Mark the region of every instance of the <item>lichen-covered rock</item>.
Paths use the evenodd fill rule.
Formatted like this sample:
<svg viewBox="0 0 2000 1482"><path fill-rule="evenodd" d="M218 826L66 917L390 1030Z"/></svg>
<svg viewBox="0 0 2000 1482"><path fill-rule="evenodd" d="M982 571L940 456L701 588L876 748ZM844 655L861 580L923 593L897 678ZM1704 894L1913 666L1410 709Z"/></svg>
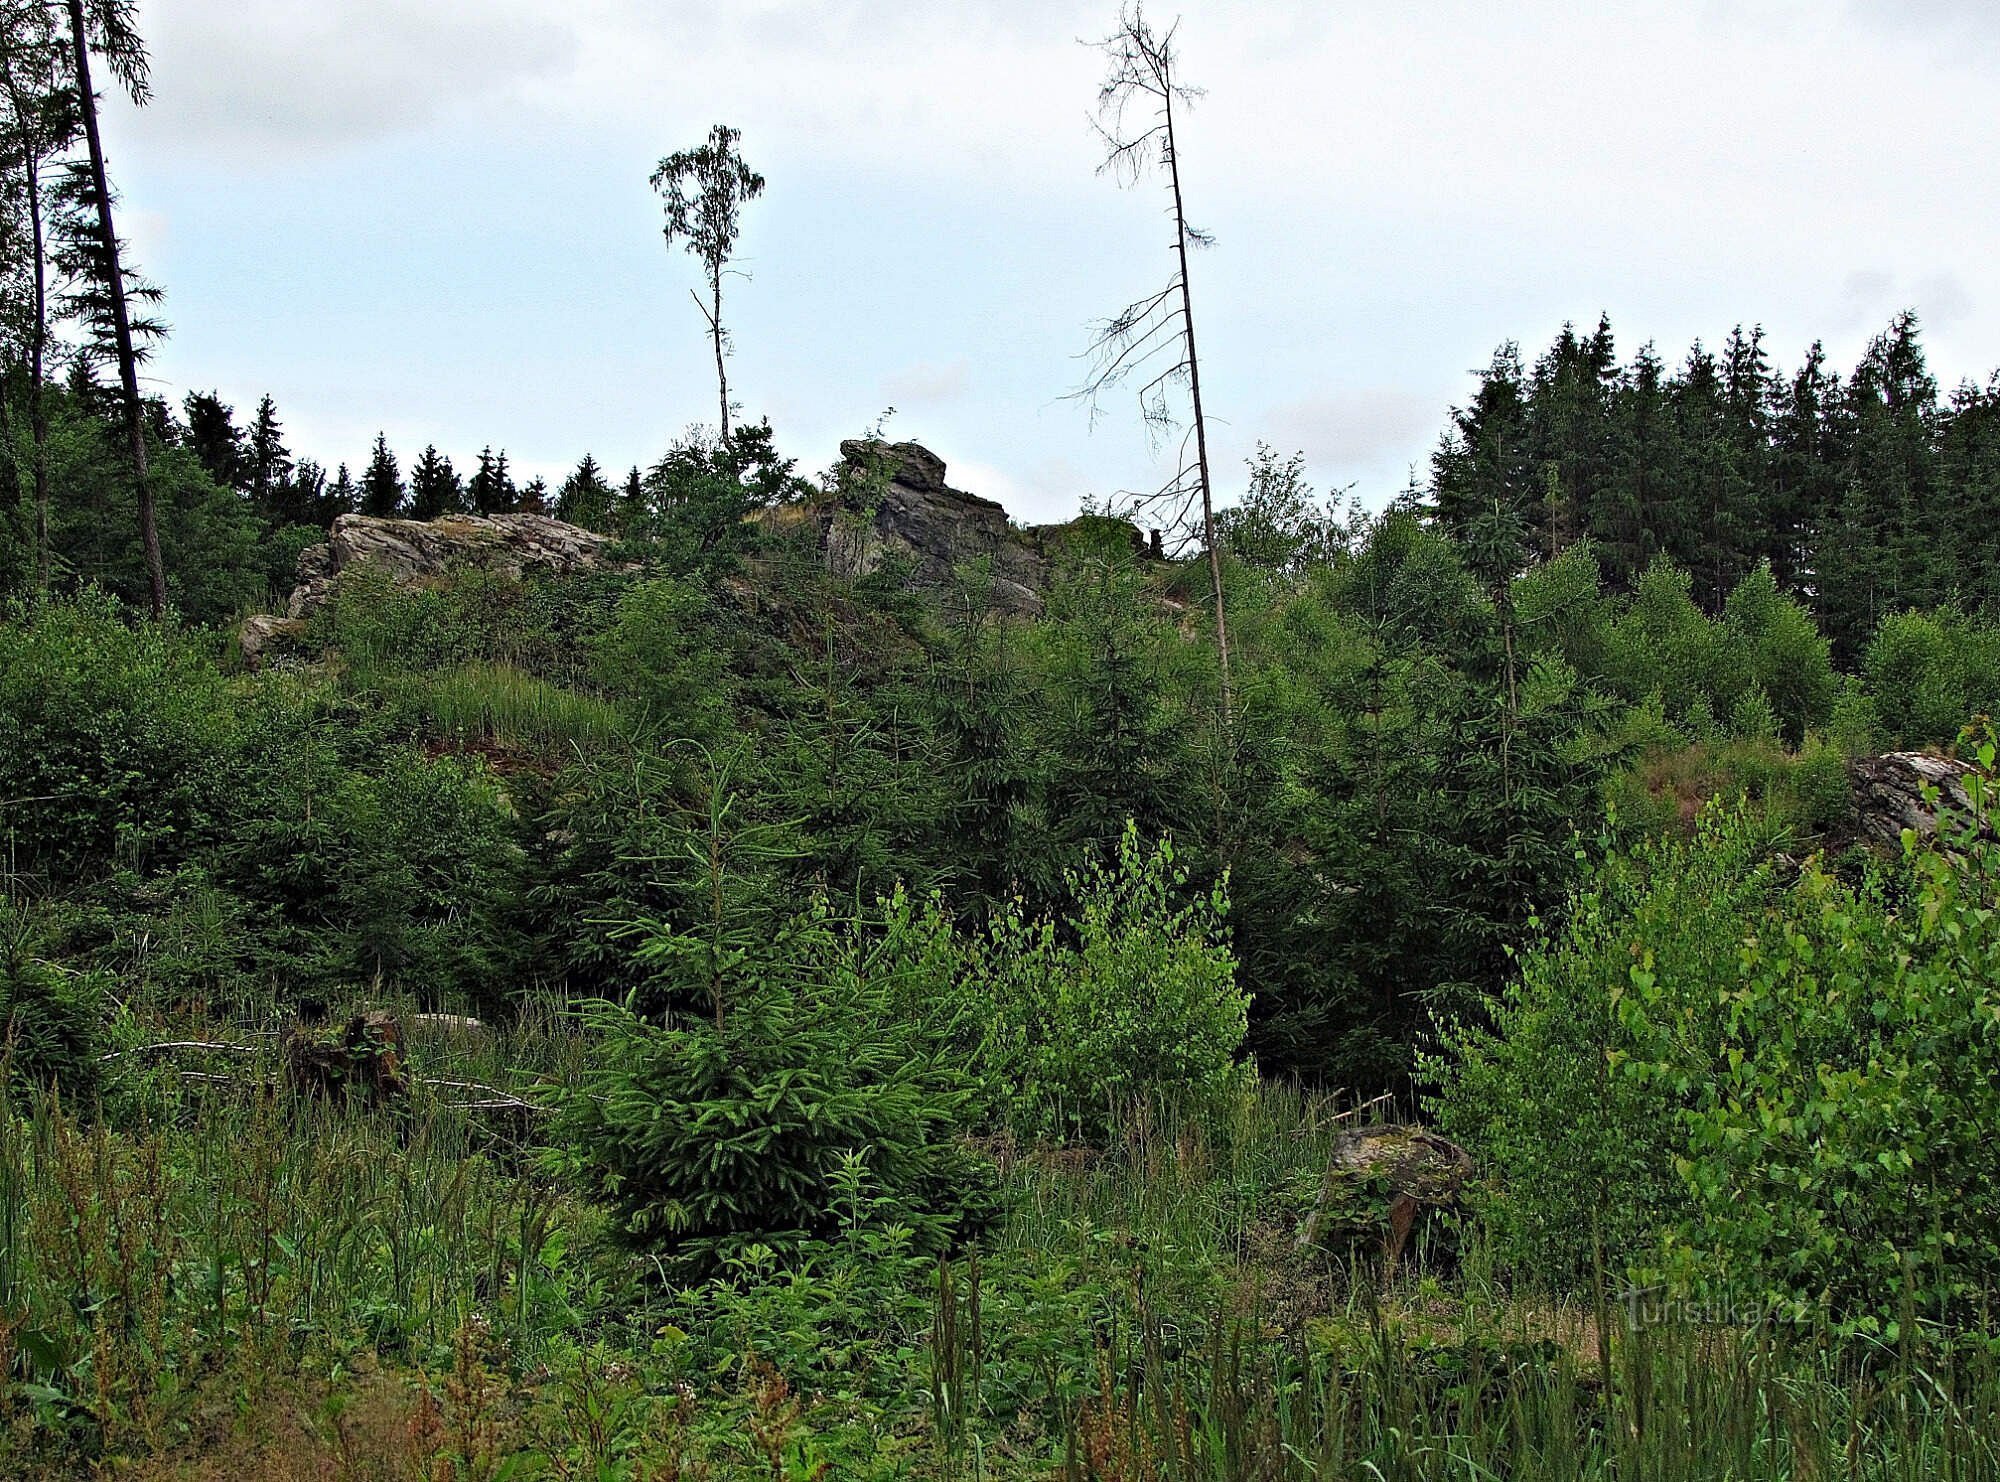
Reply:
<svg viewBox="0 0 2000 1482"><path fill-rule="evenodd" d="M1937 834L1940 812L1956 813L1964 821L1971 821L1973 810L1966 783L1975 770L1967 763L1922 753L1899 752L1850 761L1849 772L1854 808L1854 826L1861 841L1889 848L1899 848L1903 831L1908 828L1924 839ZM1935 804L1924 796L1927 790L1934 792Z"/></svg>
<svg viewBox="0 0 2000 1482"><path fill-rule="evenodd" d="M239 652L248 668L256 669L289 652L303 635L304 625L302 619L265 614L255 614L245 619L238 631L237 639Z"/></svg>
<svg viewBox="0 0 2000 1482"><path fill-rule="evenodd" d="M425 521L343 514L335 520L326 542L302 551L288 613L294 618L304 617L326 601L342 572L364 564L384 572L400 584L414 584L457 568L476 567L516 575L535 568L563 574L608 566L613 538L546 516L526 513L485 516L456 514Z"/></svg>
<svg viewBox="0 0 2000 1482"><path fill-rule="evenodd" d="M864 575L898 554L909 560L913 582L932 588L948 585L964 563L987 557L991 563L990 602L1006 611L1039 613L1047 565L1029 533L1012 526L1002 505L946 484L944 459L917 443L851 438L841 444L847 502L828 511L824 537L828 567L843 575Z"/></svg>

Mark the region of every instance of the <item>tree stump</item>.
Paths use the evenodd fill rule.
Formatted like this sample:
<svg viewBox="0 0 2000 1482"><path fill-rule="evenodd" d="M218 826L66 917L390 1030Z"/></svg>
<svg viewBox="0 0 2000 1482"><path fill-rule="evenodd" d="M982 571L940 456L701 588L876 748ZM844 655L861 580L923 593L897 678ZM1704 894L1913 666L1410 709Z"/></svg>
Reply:
<svg viewBox="0 0 2000 1482"><path fill-rule="evenodd" d="M1300 1228L1295 1248L1353 1249L1367 1241L1379 1241L1387 1273L1394 1270L1421 1211L1453 1206L1474 1171L1473 1161L1463 1147L1413 1124L1383 1124L1344 1130L1336 1139L1316 1204Z"/></svg>
<svg viewBox="0 0 2000 1482"><path fill-rule="evenodd" d="M344 1025L327 1025L321 1015L308 1010L286 1031L281 1042L284 1084L295 1095L377 1107L403 1098L409 1087L402 1068L403 1034L399 1020L388 1011L376 1010L354 1014Z"/></svg>

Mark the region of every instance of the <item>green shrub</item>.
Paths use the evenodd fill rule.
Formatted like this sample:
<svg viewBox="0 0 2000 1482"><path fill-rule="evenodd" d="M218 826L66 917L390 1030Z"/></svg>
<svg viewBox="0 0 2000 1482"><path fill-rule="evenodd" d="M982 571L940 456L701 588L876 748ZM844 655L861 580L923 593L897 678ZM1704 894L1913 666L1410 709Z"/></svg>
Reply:
<svg viewBox="0 0 2000 1482"><path fill-rule="evenodd" d="M727 670L716 637L714 616L698 590L682 583L663 577L633 585L620 597L611 623L595 637L591 647L595 679L626 704L644 729L665 739L688 738L710 743L725 734L729 719Z"/></svg>
<svg viewBox="0 0 2000 1482"><path fill-rule="evenodd" d="M1814 738L1801 752L1790 769L1788 785L1802 824L1818 836L1842 832L1852 823L1854 812L1853 793L1845 756L1839 746Z"/></svg>
<svg viewBox="0 0 2000 1482"><path fill-rule="evenodd" d="M1224 936L1226 887L1186 899L1187 872L1166 840L1150 848L1128 824L1113 859L1066 875L1074 903L1064 922L1028 919L1016 908L997 917L972 969L1001 1039L998 1064L1016 1086L1010 1119L1018 1131L1034 1136L1100 1139L1135 1102L1165 1102L1199 1108L1216 1106L1245 1085L1250 1071L1238 1060L1247 1032L1248 997L1235 982L1235 963Z"/></svg>
<svg viewBox="0 0 2000 1482"><path fill-rule="evenodd" d="M1975 622L1958 609L1947 607L1935 611L1898 613L1883 620L1865 654L1864 673L1878 725L1896 747L1949 745L1976 714L2000 712L2000 633Z"/></svg>
<svg viewBox="0 0 2000 1482"><path fill-rule="evenodd" d="M95 979L43 958L44 945L36 919L22 906L0 895L0 1081L53 1086L71 1101L87 1101L100 1084L102 993Z"/></svg>
<svg viewBox="0 0 2000 1482"><path fill-rule="evenodd" d="M1894 1337L1906 1313L1953 1328L1978 1322L2000 1272L2000 1151L1988 1133L2000 1115L2000 1087L1990 1073L2000 1037L2000 848L1971 825L1939 846L1911 838L1893 890L1878 878L1852 888L1812 865L1781 887L1747 815L1711 809L1691 843L1661 841L1609 862L1573 906L1569 927L1526 956L1520 976L1483 1027L1451 1026L1442 1037L1448 1058L1430 1060L1439 1124L1470 1143L1496 1177L1491 1212L1501 1254L1556 1285L1582 1286L1598 1239L1615 1273L1738 1311L1829 1319L1846 1332Z"/></svg>
<svg viewBox="0 0 2000 1482"><path fill-rule="evenodd" d="M182 858L215 793L217 757L229 748L235 728L229 684L196 646L159 625L128 626L114 601L97 593L49 605L11 623L0 622L0 839L12 870L40 874L54 886L100 873L115 859L133 866Z"/></svg>
<svg viewBox="0 0 2000 1482"><path fill-rule="evenodd" d="M1729 977L1746 926L1760 919L1774 887L1760 836L1746 810L1709 807L1691 835L1644 839L1630 854L1611 854L1566 910L1566 924L1532 949L1484 1022L1449 1022L1441 1031L1442 1056L1426 1056L1423 1067L1438 1089L1430 1108L1442 1130L1473 1148L1495 1182L1487 1212L1502 1259L1560 1288L1579 1285L1591 1271L1593 1237L1621 1263L1657 1245L1658 1232L1680 1218L1689 1200L1675 1166L1680 1146L1675 1114L1690 1090L1695 1065L1711 1060L1719 1035L1712 1008L1716 985ZM1633 1075L1625 1067L1661 1061L1667 1040L1678 1041L1689 1064L1675 1075Z"/></svg>
<svg viewBox="0 0 2000 1482"><path fill-rule="evenodd" d="M1838 683L1831 661L1830 646L1799 599L1779 590L1768 561L1744 578L1730 594L1724 610L1723 626L1747 651L1752 686L1765 700L1787 744L1800 745L1809 729L1826 722L1831 712ZM1733 725L1738 735L1752 734Z"/></svg>

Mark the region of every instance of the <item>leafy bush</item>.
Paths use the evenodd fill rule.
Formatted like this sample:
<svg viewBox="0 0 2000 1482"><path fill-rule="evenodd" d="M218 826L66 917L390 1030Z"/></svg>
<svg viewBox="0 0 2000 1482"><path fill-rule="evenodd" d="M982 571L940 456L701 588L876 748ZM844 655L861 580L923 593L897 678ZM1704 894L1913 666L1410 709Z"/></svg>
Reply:
<svg viewBox="0 0 2000 1482"><path fill-rule="evenodd" d="M1423 1067L1439 1089L1431 1109L1443 1131L1473 1147L1498 1184L1488 1213L1500 1254L1559 1287L1576 1285L1591 1271L1593 1235L1620 1261L1657 1244L1657 1231L1680 1218L1689 1201L1674 1164L1680 1148L1675 1112L1691 1089L1694 1066L1711 1060L1719 1034L1712 1010L1715 986L1729 977L1745 927L1759 919L1775 887L1748 812L1710 807L1691 835L1647 838L1628 854L1611 854L1566 911L1566 924L1524 955L1520 971L1482 1022L1448 1022L1441 1031L1442 1056L1426 1056ZM1629 1067L1659 1063L1675 1041L1689 1063L1674 1074L1634 1074Z"/></svg>
<svg viewBox="0 0 2000 1482"><path fill-rule="evenodd" d="M1904 612L1884 619L1868 648L1863 669L1879 726L1896 746L1946 745L1975 714L2000 712L2000 633L1970 621L1962 611L1945 608L1932 612Z"/></svg>
<svg viewBox="0 0 2000 1482"><path fill-rule="evenodd" d="M1832 712L1837 686L1828 640L1821 635L1802 602L1780 590L1767 561L1736 585L1726 602L1722 626L1746 651L1752 690L1770 710L1788 744L1799 745L1810 728L1825 723ZM1760 734L1732 724L1738 735Z"/></svg>
<svg viewBox="0 0 2000 1482"><path fill-rule="evenodd" d="M215 756L229 745L234 728L228 683L193 645L157 625L127 626L116 603L98 593L43 607L13 623L0 623L0 834L4 834L11 867L61 884L103 871L115 858L133 864L178 859L212 798Z"/></svg>
<svg viewBox="0 0 2000 1482"><path fill-rule="evenodd" d="M1128 824L1112 862L1098 862L1066 876L1074 903L1065 921L1027 919L1017 907L998 916L970 966L1002 1042L997 1065L1016 1086L1010 1118L1018 1131L1035 1136L1100 1139L1132 1103L1157 1101L1213 1107L1246 1084L1248 1069L1238 1059L1247 1031L1248 996L1235 983L1235 964L1223 934L1228 898L1223 884L1190 899L1184 895L1189 875L1167 840L1149 848Z"/></svg>
<svg viewBox="0 0 2000 1482"><path fill-rule="evenodd" d="M1530 955L1489 1026L1447 1030L1448 1061L1432 1061L1441 1124L1472 1143L1498 1176L1493 1212L1502 1252L1559 1283L1580 1284L1590 1264L1591 1237L1633 1278L1739 1310L1828 1317L1847 1332L1895 1336L1906 1313L1951 1326L1977 1322L2000 1267L2000 1152L1988 1132L2000 1115L2000 1090L1990 1072L2000 1035L2000 849L1990 832L1970 823L1938 845L1908 837L1894 890L1880 875L1852 888L1812 864L1781 888L1745 815L1711 811L1692 844L1660 843L1608 864L1575 905L1570 926Z"/></svg>
<svg viewBox="0 0 2000 1482"><path fill-rule="evenodd" d="M632 585L618 601L613 620L592 642L595 678L628 706L644 729L665 739L689 737L708 743L718 739L727 731L729 686L721 649L716 642L714 618L698 590L665 577Z"/></svg>

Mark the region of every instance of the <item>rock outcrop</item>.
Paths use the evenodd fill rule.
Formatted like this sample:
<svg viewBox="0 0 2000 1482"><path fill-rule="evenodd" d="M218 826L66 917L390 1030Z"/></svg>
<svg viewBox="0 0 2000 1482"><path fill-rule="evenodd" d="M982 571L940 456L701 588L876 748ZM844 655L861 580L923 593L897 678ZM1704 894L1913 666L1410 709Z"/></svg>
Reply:
<svg viewBox="0 0 2000 1482"><path fill-rule="evenodd" d="M773 533L815 531L828 568L846 576L865 575L892 561L903 563L913 585L935 591L955 588L965 564L985 558L991 575L983 599L1004 612L1038 615L1050 565L1063 550L1109 542L1145 555L1139 533L1125 521L1088 516L1058 526L1015 526L999 503L948 485L945 460L916 442L889 443L872 439L844 441L840 496L826 503L761 510L754 517ZM365 567L380 571L397 585L416 586L469 566L517 576L532 569L564 574L607 567L614 539L541 514L451 515L427 521L344 514L336 519L325 542L302 551L287 616L258 616L246 620L238 635L242 656L253 668L282 654L303 636L305 619L329 599L344 571Z"/></svg>
<svg viewBox="0 0 2000 1482"><path fill-rule="evenodd" d="M918 443L854 439L841 442L846 501L827 510L824 537L828 566L843 575L864 575L896 556L909 560L912 579L920 586L935 588L949 584L962 564L985 557L991 560L991 602L1006 611L1039 613L1048 564L1032 533L1013 526L999 503L947 485L945 460Z"/></svg>
<svg viewBox="0 0 2000 1482"><path fill-rule="evenodd" d="M342 571L364 565L379 569L399 584L414 584L462 567L477 567L517 576L533 568L564 574L607 566L613 539L550 517L537 514L455 515L424 521L342 514L335 520L326 543L303 550L298 563L298 583L291 596L289 613L301 618L326 601Z"/></svg>
<svg viewBox="0 0 2000 1482"><path fill-rule="evenodd" d="M1899 848L1903 830L1912 829L1921 837L1932 837L1938 830L1940 812L1955 813L1968 822L1973 813L1966 782L1975 769L1966 763L1923 753L1901 752L1858 759L1848 763L1856 840L1891 849ZM1935 792L1935 805L1924 796L1927 790Z"/></svg>

